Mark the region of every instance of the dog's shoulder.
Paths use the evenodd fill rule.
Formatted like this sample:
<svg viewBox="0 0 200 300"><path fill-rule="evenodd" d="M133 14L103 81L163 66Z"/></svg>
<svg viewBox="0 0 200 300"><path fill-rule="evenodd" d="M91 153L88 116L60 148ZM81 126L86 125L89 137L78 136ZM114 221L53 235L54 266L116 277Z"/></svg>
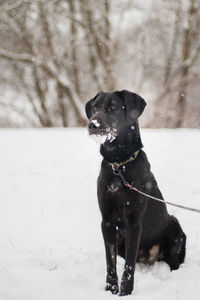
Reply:
<svg viewBox="0 0 200 300"><path fill-rule="evenodd" d="M144 172L149 172L151 168L151 166L147 156L144 150L142 149L141 149L136 159L135 164L138 170L141 170L142 172L146 171Z"/></svg>

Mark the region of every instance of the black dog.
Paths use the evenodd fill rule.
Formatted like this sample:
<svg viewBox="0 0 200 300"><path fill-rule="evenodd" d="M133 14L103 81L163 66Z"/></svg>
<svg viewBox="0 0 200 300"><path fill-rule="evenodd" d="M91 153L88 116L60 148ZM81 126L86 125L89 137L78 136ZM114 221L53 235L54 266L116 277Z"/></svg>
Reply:
<svg viewBox="0 0 200 300"><path fill-rule="evenodd" d="M134 273L136 261L150 264L160 260L166 261L172 270L178 269L180 264L184 262L186 237L179 223L175 217L168 214L165 203L159 202L149 199L126 187L120 177L114 175L113 170L117 168L121 171L126 180L139 189L148 194L163 199L162 195L159 189L156 181L150 169L150 165L144 152L141 148L143 147L140 136L138 122L138 118L142 113L146 104L144 100L136 94L125 90L113 92L100 92L86 104L86 113L89 120L88 128L90 135L99 135L105 137L104 142L102 142L100 151L103 157L100 174L98 180L98 199L102 217L102 231L104 239L107 265L107 269L106 290L110 290L114 294L119 293L116 265L116 259L117 253L125 259L124 272L122 278L120 290L120 296L131 294L134 283Z"/></svg>

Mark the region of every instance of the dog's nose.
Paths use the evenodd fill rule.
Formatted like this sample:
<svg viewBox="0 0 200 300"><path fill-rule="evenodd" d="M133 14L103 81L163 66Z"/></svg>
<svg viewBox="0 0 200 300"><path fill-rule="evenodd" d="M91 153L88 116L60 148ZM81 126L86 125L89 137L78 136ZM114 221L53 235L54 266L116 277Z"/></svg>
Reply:
<svg viewBox="0 0 200 300"><path fill-rule="evenodd" d="M95 124L92 122L91 121L88 125L88 128L91 130L93 130L97 128Z"/></svg>
<svg viewBox="0 0 200 300"><path fill-rule="evenodd" d="M96 120L92 120L88 125L89 130L93 131L100 127L100 123Z"/></svg>

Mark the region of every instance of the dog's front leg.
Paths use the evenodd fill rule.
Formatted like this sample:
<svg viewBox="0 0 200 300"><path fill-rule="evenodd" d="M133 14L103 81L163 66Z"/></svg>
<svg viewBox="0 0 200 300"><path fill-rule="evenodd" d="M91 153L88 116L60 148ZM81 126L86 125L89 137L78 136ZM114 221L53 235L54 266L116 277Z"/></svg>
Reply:
<svg viewBox="0 0 200 300"><path fill-rule="evenodd" d="M118 287L118 280L116 268L116 264L117 246L117 232L116 225L115 225L108 221L104 220L102 222L102 231L104 239L106 255L107 269L106 287L105 290L110 291L114 294L117 294L119 290Z"/></svg>
<svg viewBox="0 0 200 300"><path fill-rule="evenodd" d="M142 226L140 222L134 222L130 220L128 220L126 226L126 234L125 249L126 247L125 254L125 261L124 272L122 278L120 292L120 296L123 296L131 294L133 290L134 286L134 274L137 255L140 241L141 231Z"/></svg>

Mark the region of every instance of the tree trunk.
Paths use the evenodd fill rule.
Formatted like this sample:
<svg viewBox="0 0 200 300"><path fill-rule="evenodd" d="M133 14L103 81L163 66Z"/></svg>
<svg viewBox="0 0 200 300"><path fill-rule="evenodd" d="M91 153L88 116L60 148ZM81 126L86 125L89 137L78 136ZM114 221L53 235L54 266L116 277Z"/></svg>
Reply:
<svg viewBox="0 0 200 300"><path fill-rule="evenodd" d="M182 64L180 72L180 81L179 79L180 85L178 98L176 104L176 110L177 112L175 126L177 128L182 127L184 124L184 119L187 102L187 86L189 71L190 70L189 59L191 56L191 42L192 20L194 13L195 15L194 3L195 5L195 0L190 0L190 3L187 15L187 26L184 31L183 37L182 48Z"/></svg>

